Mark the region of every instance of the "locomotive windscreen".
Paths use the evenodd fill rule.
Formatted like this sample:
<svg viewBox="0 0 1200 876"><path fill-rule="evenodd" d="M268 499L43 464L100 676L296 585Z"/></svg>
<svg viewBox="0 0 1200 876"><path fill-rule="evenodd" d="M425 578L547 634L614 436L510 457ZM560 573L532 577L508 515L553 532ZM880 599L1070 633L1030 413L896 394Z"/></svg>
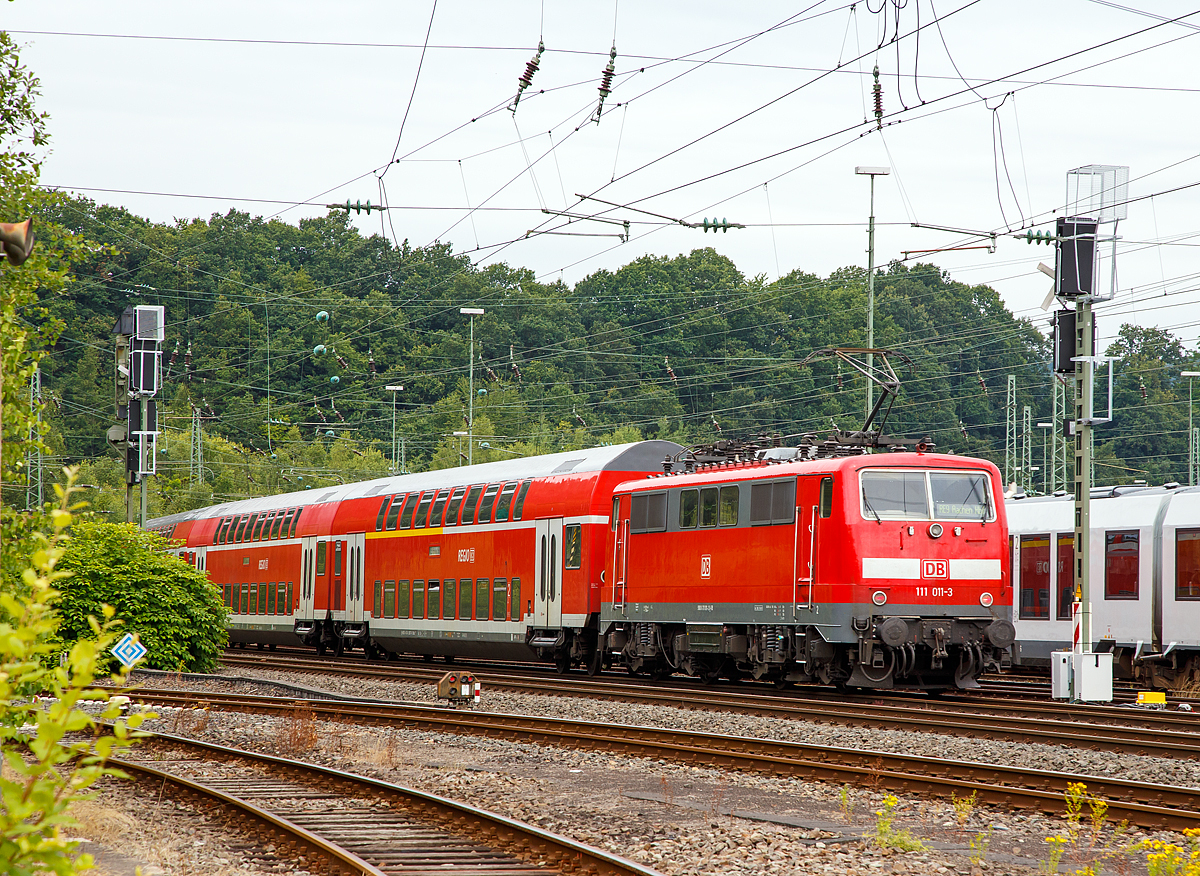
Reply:
<svg viewBox="0 0 1200 876"><path fill-rule="evenodd" d="M910 470L863 470L861 474L862 512L865 519L976 519L985 520L993 516L987 474L982 472L916 471Z"/></svg>

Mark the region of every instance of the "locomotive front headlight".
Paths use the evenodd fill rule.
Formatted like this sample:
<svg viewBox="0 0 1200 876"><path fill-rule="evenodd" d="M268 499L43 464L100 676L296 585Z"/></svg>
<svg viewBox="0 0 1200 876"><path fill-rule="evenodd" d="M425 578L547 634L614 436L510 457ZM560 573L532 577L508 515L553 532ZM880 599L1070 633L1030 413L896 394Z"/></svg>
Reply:
<svg viewBox="0 0 1200 876"><path fill-rule="evenodd" d="M943 533L943 526L939 523L932 523L929 527L928 531L930 536L933 538L939 538Z"/></svg>
<svg viewBox="0 0 1200 876"><path fill-rule="evenodd" d="M881 590L877 590L872 595L872 602L877 606L883 606L887 601L887 594Z"/></svg>
<svg viewBox="0 0 1200 876"><path fill-rule="evenodd" d="M993 595L989 592L986 591L980 594L979 600L982 606L987 607L991 607L993 604Z"/></svg>

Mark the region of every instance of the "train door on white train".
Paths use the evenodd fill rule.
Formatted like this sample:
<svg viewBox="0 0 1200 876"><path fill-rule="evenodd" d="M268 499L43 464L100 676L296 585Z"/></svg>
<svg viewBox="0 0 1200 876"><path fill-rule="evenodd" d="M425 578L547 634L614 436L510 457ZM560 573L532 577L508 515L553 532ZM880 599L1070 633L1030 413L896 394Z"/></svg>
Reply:
<svg viewBox="0 0 1200 876"><path fill-rule="evenodd" d="M543 628L560 626L562 613L562 542L563 518L537 520L536 531L536 548L534 625Z"/></svg>
<svg viewBox="0 0 1200 876"><path fill-rule="evenodd" d="M348 536L345 558L346 620L351 623L360 623L364 621L364 588L363 584L365 565L364 559L365 533L353 533Z"/></svg>
<svg viewBox="0 0 1200 876"><path fill-rule="evenodd" d="M302 561L300 594L298 616L302 618L312 618L314 614L314 589L315 581L317 545L318 539L314 537L305 537L301 539L302 545Z"/></svg>

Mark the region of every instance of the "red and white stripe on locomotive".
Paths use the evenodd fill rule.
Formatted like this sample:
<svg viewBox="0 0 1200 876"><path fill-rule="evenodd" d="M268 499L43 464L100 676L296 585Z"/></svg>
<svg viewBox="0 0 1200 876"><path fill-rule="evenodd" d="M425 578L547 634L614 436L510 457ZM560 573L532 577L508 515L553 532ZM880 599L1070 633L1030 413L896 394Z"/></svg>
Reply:
<svg viewBox="0 0 1200 876"><path fill-rule="evenodd" d="M986 461L943 455L904 452L801 461L751 461L703 465L690 472L655 476L619 485L613 500L601 608L599 648L610 660L620 656L634 672L681 673L708 678L744 674L781 681L816 681L862 687L973 685L986 666L1001 663L1013 641L1005 516L997 468Z"/></svg>

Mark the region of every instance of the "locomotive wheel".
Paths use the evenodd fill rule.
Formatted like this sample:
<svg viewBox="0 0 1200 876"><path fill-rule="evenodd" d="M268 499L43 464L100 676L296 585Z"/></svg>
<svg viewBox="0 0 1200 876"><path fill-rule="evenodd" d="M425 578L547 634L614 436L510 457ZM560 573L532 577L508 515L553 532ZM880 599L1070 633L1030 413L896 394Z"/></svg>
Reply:
<svg viewBox="0 0 1200 876"><path fill-rule="evenodd" d="M593 677L597 675L602 671L604 654L598 647L589 656L586 663L586 671L587 675Z"/></svg>
<svg viewBox="0 0 1200 876"><path fill-rule="evenodd" d="M323 640L317 644L316 648L317 656L321 657L325 655L327 647Z"/></svg>
<svg viewBox="0 0 1200 876"><path fill-rule="evenodd" d="M335 657L342 657L345 651L345 640L338 636L336 640L334 653Z"/></svg>
<svg viewBox="0 0 1200 876"><path fill-rule="evenodd" d="M561 675L565 675L569 671L571 663L569 654L565 653L560 655L555 655L555 664L556 672Z"/></svg>

